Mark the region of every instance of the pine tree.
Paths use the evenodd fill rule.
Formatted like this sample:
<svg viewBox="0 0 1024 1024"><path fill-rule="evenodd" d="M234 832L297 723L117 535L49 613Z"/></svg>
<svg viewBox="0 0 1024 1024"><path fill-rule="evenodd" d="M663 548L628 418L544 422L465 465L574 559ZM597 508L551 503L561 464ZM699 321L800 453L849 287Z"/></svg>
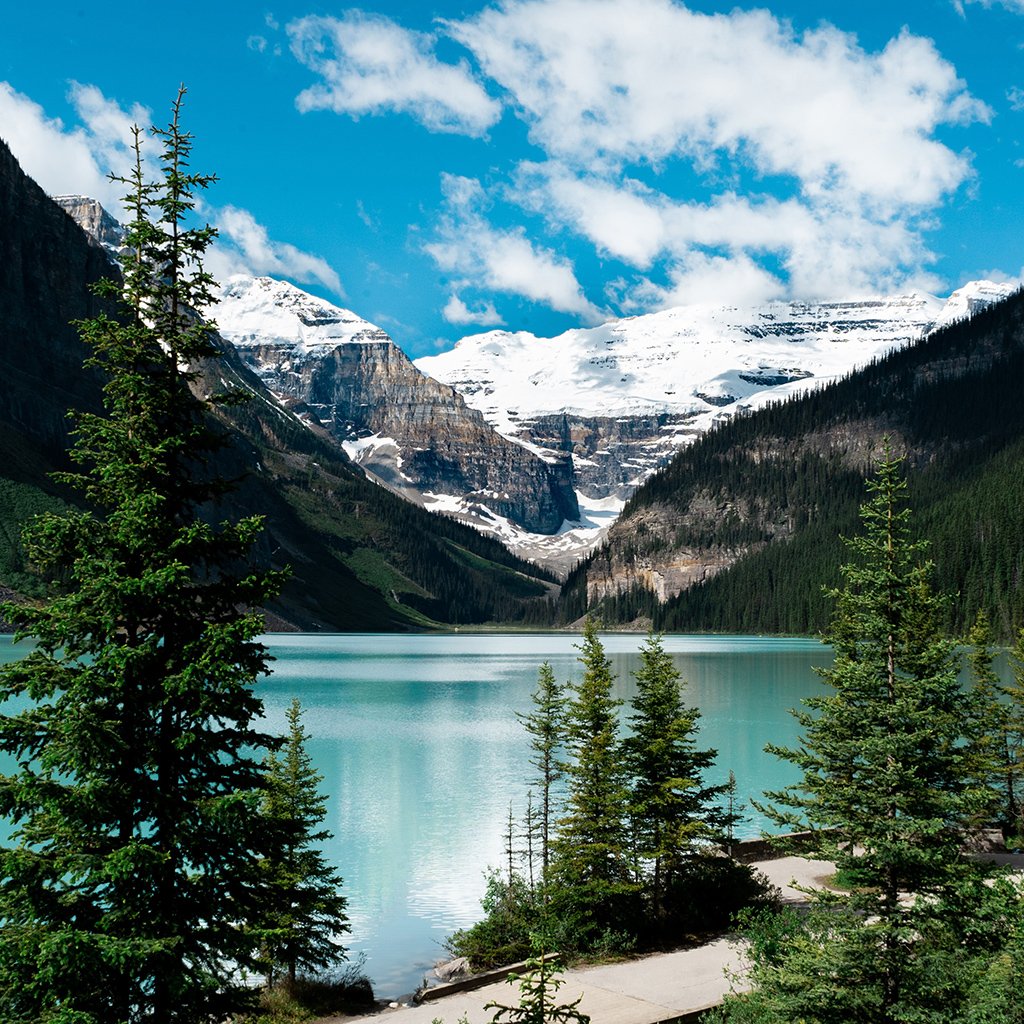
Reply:
<svg viewBox="0 0 1024 1024"><path fill-rule="evenodd" d="M836 651L834 665L821 673L831 692L805 700L806 709L795 713L804 732L799 749L769 748L802 770L802 782L769 796L779 804L773 816L783 825L813 828L813 854L833 860L851 888L846 895L818 895L833 911L814 920L817 932L792 946L792 957L768 974L774 981L765 997L789 1008L783 1019L890 1022L914 1019L947 997L940 987L929 988L929 973L950 960L948 950L966 947L971 916L950 912L950 906L963 907L965 886L977 897L976 872L961 854L962 839L976 812L978 792L963 785L968 759L963 741L971 727L970 697L960 688L954 643L941 632L942 602L930 588L931 565L921 559L922 545L912 540L900 463L886 448L861 511L862 533L847 542L852 560L843 566L844 588L832 592L836 608L827 639ZM949 940L961 923L966 932Z"/></svg>
<svg viewBox="0 0 1024 1024"><path fill-rule="evenodd" d="M1013 671L1013 682L1002 686L1008 702L1005 725L1006 781L1007 803L1007 830L1024 837L1024 630L1020 630L1010 654Z"/></svg>
<svg viewBox="0 0 1024 1024"><path fill-rule="evenodd" d="M716 750L696 748L700 711L683 706L680 676L659 637L651 633L640 651L641 665L635 674L637 689L629 719L633 733L623 743L627 771L631 779L630 814L635 854L651 876L645 880L656 918L665 914L665 892L672 887L684 863L699 854L698 840L722 840L730 822L718 802L728 786L707 786L702 777L715 761Z"/></svg>
<svg viewBox="0 0 1024 1024"><path fill-rule="evenodd" d="M618 736L617 710L621 703L612 696L614 678L592 618L586 619L579 658L584 670L566 710L567 784L566 808L553 843L554 913L571 923L583 945L620 930L631 910L629 898L635 894L629 871L625 810L628 796Z"/></svg>
<svg viewBox="0 0 1024 1024"><path fill-rule="evenodd" d="M529 714L518 716L530 738L531 757L530 764L537 773L530 781L540 794L540 805L537 812L539 822L541 853L541 879L545 878L548 872L550 856L551 828L556 815L556 788L563 775L563 768L560 757L564 741L564 723L566 703L564 688L556 680L550 664L544 661L539 668L537 687L532 696L534 710Z"/></svg>
<svg viewBox="0 0 1024 1024"><path fill-rule="evenodd" d="M967 638L969 646L967 657L972 679L972 702L973 724L967 746L968 758L967 769L972 782L981 791L990 790L990 802L980 809L979 826L986 827L996 822L1009 831L1014 818L1015 796L1013 754L1010 731L1012 706L1001 699L1004 688L994 667L993 634L989 618L983 609L978 612Z"/></svg>
<svg viewBox="0 0 1024 1024"><path fill-rule="evenodd" d="M336 939L348 931L347 900L341 892L342 878L325 860L320 845L333 837L330 831L320 828L326 817L326 799L318 793L323 778L314 768L306 747L308 736L301 722L301 704L294 698L287 712L289 730L281 754L270 752L265 765L265 789L262 812L269 834L274 837L274 851L262 861L262 898L266 910L259 923L263 936L263 956L270 986L274 984L280 968L293 987L300 971L319 972L346 958L346 950Z"/></svg>
<svg viewBox="0 0 1024 1024"><path fill-rule="evenodd" d="M262 711L252 684L266 669L261 617L253 611L275 592L280 579L249 567L249 552L261 526L257 519L217 523L217 500L228 490L213 461L227 442L209 416L218 399L200 396L196 368L217 358L209 326L196 317L210 299L211 280L201 266L213 230L187 226L195 195L215 179L189 171L191 137L179 128L182 89L168 127L153 131L160 148L158 181L146 180L140 131L135 129L135 166L125 180L131 212L122 282L107 282L104 291L121 302L120 317L100 316L79 326L92 365L104 373L104 415L77 414L72 457L78 469L62 476L82 497L82 508L39 517L26 532L25 545L34 568L49 582L49 599L40 607L6 609L36 648L0 673L0 747L18 766L0 779L0 813L13 823L12 841L0 853L0 1016L5 1022L50 1021L72 1024L195 1022L221 1018L236 999L236 967L254 959L244 923L253 910L257 886L253 868L262 843L258 822L261 748L273 742L256 728Z"/></svg>

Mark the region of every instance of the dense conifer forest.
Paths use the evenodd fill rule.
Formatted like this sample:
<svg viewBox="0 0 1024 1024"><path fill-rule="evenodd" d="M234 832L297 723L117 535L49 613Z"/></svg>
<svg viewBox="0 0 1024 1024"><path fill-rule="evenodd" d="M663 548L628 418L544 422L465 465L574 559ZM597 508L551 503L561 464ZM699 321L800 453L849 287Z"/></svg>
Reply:
<svg viewBox="0 0 1024 1024"><path fill-rule="evenodd" d="M820 592L822 582L836 579L841 557L840 536L853 530L866 466L886 435L907 455L911 500L919 511L918 530L931 541L939 588L952 595L948 626L962 632L984 607L1000 636L1008 637L1024 624L1024 538L1019 513L1024 497L1024 407L1019 399L1019 382L1024 372L1024 294L1020 294L890 355L820 391L740 417L705 435L635 493L606 545L572 573L558 609L561 621L573 621L587 610L586 582L611 565L682 549L743 552L734 566L662 604L645 588L627 588L590 608L612 624L650 617L657 629L813 633L824 627L828 608ZM712 519L692 516L692 504L701 497L727 512ZM643 513L657 509L672 525L672 532L647 530Z"/></svg>

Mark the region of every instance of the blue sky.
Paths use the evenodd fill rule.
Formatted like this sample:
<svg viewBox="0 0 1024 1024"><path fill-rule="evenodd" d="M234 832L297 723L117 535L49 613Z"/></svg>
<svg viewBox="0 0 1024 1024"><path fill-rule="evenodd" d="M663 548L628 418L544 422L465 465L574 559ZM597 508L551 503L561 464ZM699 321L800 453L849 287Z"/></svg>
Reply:
<svg viewBox="0 0 1024 1024"><path fill-rule="evenodd" d="M0 135L48 192L89 192L116 209L117 194L103 176L125 166L128 126L165 119L179 82L187 84L186 125L196 134L195 167L219 174L203 213L222 230L212 269L281 275L382 325L413 356L437 352L464 335L501 326L542 334L693 301L744 303L777 298L844 298L920 288L942 294L975 277L1020 278L1024 258L1024 0L778 3L760 7L664 0L506 0L502 2L369 2L358 8L293 0L267 4L181 0L169 25L163 4L109 9L67 1L7 10L0 46Z"/></svg>

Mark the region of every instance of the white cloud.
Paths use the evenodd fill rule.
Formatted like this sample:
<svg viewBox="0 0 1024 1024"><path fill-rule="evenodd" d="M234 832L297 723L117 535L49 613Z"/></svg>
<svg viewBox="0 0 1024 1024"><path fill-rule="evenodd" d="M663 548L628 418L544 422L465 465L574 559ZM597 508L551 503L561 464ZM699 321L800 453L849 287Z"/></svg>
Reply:
<svg viewBox="0 0 1024 1024"><path fill-rule="evenodd" d="M954 5L959 12L964 15L964 3L978 3L987 8L1001 6L1013 12L1024 14L1024 0L955 0Z"/></svg>
<svg viewBox="0 0 1024 1024"><path fill-rule="evenodd" d="M730 257L694 252L683 258L669 270L670 283L666 286L658 286L646 281L621 298L626 309L645 310L692 304L758 304L781 298L787 293L783 283L748 257L742 254Z"/></svg>
<svg viewBox="0 0 1024 1024"><path fill-rule="evenodd" d="M936 203L971 174L968 160L931 137L937 125L989 118L988 108L972 97L930 40L902 33L877 54L862 50L855 38L827 25L802 36L764 10L714 15L697 14L670 0L511 0L461 23L446 23L450 32L473 52L485 73L505 89L529 126L532 139L551 156L575 165L608 168L681 156L705 168L724 160L737 161L763 175L789 175L806 195L843 189L881 206Z"/></svg>
<svg viewBox="0 0 1024 1024"><path fill-rule="evenodd" d="M443 175L441 183L447 205L438 227L437 241L427 244L425 249L442 269L472 280L480 287L507 294L518 295L561 312L576 314L588 322L598 322L608 317L585 297L570 262L550 250L537 247L527 238L523 228L499 229L490 224L482 213L487 200L478 181L453 175Z"/></svg>
<svg viewBox="0 0 1024 1024"><path fill-rule="evenodd" d="M66 127L60 119L48 117L42 107L4 82L0 82L0 124L3 136L26 173L50 194L85 194L97 199L115 216L124 216L121 199L126 187L108 180L108 172L126 173L132 161L130 147L132 123L147 127L151 120L150 111L136 104L127 112L114 101L106 99L96 87L71 83L69 97L83 122L80 126Z"/></svg>
<svg viewBox="0 0 1024 1024"><path fill-rule="evenodd" d="M693 289L681 281L733 282L735 302L759 302L769 293L779 295L781 284L776 272L752 273L755 262L766 257L785 274L789 294L811 300L898 290L907 286L941 285L920 270L932 257L914 224L898 218L875 220L854 202L827 196L779 200L770 196L741 196L731 192L719 193L702 202L680 202L628 178L616 181L573 173L571 169L555 163L521 165L511 195L525 207L547 216L555 231L572 230L584 236L602 253L645 272L661 261L667 261L671 285L657 285L646 279L627 291L626 307L634 309L677 301Z"/></svg>
<svg viewBox="0 0 1024 1024"><path fill-rule="evenodd" d="M285 277L304 283L318 282L340 295L345 291L337 274L324 259L305 252L292 245L271 240L267 230L249 211L229 205L219 209L206 210L218 229L220 238L208 255L208 267L215 276L222 279L236 273L262 274Z"/></svg>
<svg viewBox="0 0 1024 1024"><path fill-rule="evenodd" d="M471 324L485 326L502 326L506 323L495 308L494 304L488 301L481 308L471 309L466 304L459 296L453 294L449 298L442 312L443 317L451 324Z"/></svg>
<svg viewBox="0 0 1024 1024"><path fill-rule="evenodd" d="M439 61L432 52L433 37L405 29L385 17L351 11L341 18L310 16L291 22L287 27L294 56L323 80L300 93L296 100L299 111L325 109L356 116L390 110L409 113L432 130L481 136L501 117L501 107L476 80L466 62L455 65Z"/></svg>
<svg viewBox="0 0 1024 1024"><path fill-rule="evenodd" d="M1015 86L1009 89L1007 93L1007 98L1013 111L1019 112L1024 111L1024 89Z"/></svg>
<svg viewBox="0 0 1024 1024"><path fill-rule="evenodd" d="M69 97L83 124L69 128L59 119L47 117L43 108L5 83L0 83L0 123L9 146L26 172L50 194L84 194L96 199L118 219L126 219L121 199L126 186L109 181L108 173L127 174L134 159L130 146L133 124L147 130L152 121L151 111L137 104L127 110L105 97L97 87L71 82ZM266 229L247 211L230 206L218 210L199 198L199 212L216 223L223 236L207 253L207 266L218 278L236 273L277 274L303 282L320 282L340 294L343 290L337 274L326 262L291 245L271 240Z"/></svg>

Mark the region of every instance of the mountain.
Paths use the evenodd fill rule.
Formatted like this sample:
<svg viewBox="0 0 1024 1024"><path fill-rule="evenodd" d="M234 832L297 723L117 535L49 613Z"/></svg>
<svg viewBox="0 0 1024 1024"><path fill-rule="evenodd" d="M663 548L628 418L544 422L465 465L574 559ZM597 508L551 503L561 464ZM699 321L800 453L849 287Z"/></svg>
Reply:
<svg viewBox="0 0 1024 1024"><path fill-rule="evenodd" d="M566 519L579 518L569 457L556 453L544 458L499 434L453 389L421 373L382 329L349 311L316 298L290 284L264 277L236 277L224 283L212 312L220 331L271 391L300 416L326 430L367 473L391 489L427 507L487 525L504 518L533 534L554 534Z"/></svg>
<svg viewBox="0 0 1024 1024"><path fill-rule="evenodd" d="M906 457L912 501L920 534L930 540L940 587L951 595L950 625L961 630L985 607L1005 638L1024 625L1024 407L1018 392L1024 369L1024 291L991 305L981 288L955 295L961 317L835 383L790 401L769 405L715 427L638 488L609 532L605 544L572 574L563 592L562 617L571 621L588 609L611 621L652 620L656 629L811 633L825 626L829 606L820 588L834 581L844 553L838 536L855 532L864 479L885 436Z"/></svg>
<svg viewBox="0 0 1024 1024"><path fill-rule="evenodd" d="M225 341L223 361L203 369L203 386L249 391L251 401L223 415L229 441L220 469L241 482L224 507L210 510L211 516L263 514L267 522L258 553L271 566L291 566L291 577L280 600L267 610L274 628L361 630L428 628L436 625L518 620L543 614L553 584L545 574L509 554L500 544L457 522L433 516L370 481L327 434L282 406ZM85 232L69 214L81 215L86 224L103 225L94 205L77 199L61 208L25 175L8 148L0 141L0 352L6 383L0 394L0 584L7 592L34 593L39 584L25 570L19 538L21 524L31 514L78 500L51 479L50 471L67 467L68 409L99 410L101 380L82 366L85 352L71 321L115 310L92 295L89 284L117 273L104 246Z"/></svg>
<svg viewBox="0 0 1024 1024"><path fill-rule="evenodd" d="M417 360L418 368L458 390L498 431L546 455L571 456L579 500L585 511L597 511L611 521L626 499L653 472L709 428L771 402L817 388L890 351L908 345L933 330L967 316L1009 294L1008 286L974 281L945 300L921 293L845 303L775 303L753 307L693 305L611 322L595 328L571 330L551 339L499 330L461 339L451 351ZM539 545L553 560L571 561L599 543L603 531L592 529ZM516 550L536 557L526 538L517 538Z"/></svg>

